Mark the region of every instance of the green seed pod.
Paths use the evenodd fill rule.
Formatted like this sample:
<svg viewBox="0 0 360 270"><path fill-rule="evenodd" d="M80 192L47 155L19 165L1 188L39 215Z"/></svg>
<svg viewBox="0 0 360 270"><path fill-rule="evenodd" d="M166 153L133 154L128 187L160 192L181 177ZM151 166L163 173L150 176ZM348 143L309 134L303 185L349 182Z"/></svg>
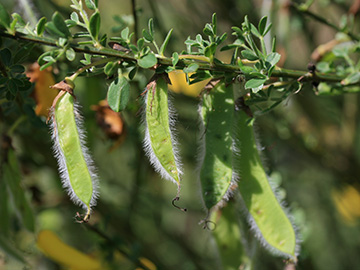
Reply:
<svg viewBox="0 0 360 270"><path fill-rule="evenodd" d="M235 119L237 134L235 144L240 154L237 159L235 170L239 171L240 177L238 185L245 209L248 215L248 219L252 229L263 245L270 251L276 254L292 259L296 262L299 247L297 244L297 239L295 229L286 212L277 199L271 187L261 161L257 147L249 108L244 105L242 99L237 99Z"/></svg>
<svg viewBox="0 0 360 270"><path fill-rule="evenodd" d="M251 262L249 258L246 254L239 225L238 217L236 212L236 208L235 201L230 200L224 207L213 212L210 219L216 226L212 232L216 242L220 256L222 268L220 269L226 270L249 269Z"/></svg>
<svg viewBox="0 0 360 270"><path fill-rule="evenodd" d="M146 153L149 158L150 162L158 173L164 178L173 182L180 188L181 166L178 153L176 139L173 133L174 125L174 115L171 109L168 97L168 89L165 75L155 75L148 85L145 99L146 103L145 121L145 136L143 145Z"/></svg>
<svg viewBox="0 0 360 270"><path fill-rule="evenodd" d="M89 217L91 207L95 205L98 194L98 177L96 173L93 161L85 144L85 130L84 132L82 117L72 95L64 91L60 91L55 104L52 109L51 122L53 146L54 152L58 162L58 166L63 186L67 191L72 201L88 211L84 219L86 221Z"/></svg>
<svg viewBox="0 0 360 270"><path fill-rule="evenodd" d="M222 81L215 82L213 81L205 88L210 90L203 95L202 103L200 108L201 122L201 128L200 132L201 140L200 144L199 163L202 165L200 173L200 178L203 200L206 207L209 210L224 199L228 199L230 192L229 188L231 184L235 182L237 177L233 170L233 125L234 107L233 90L232 85L228 86Z"/></svg>

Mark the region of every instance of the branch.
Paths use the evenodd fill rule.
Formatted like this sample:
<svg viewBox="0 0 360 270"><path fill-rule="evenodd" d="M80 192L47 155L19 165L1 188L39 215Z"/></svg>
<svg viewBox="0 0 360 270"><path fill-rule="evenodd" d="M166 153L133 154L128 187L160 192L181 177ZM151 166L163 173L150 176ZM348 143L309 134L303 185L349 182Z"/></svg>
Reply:
<svg viewBox="0 0 360 270"><path fill-rule="evenodd" d="M351 32L347 30L344 30L340 28L336 25L330 22L324 18L310 11L306 8L303 8L295 3L291 2L290 5L293 8L298 12L308 16L319 22L324 24L332 28L338 32L341 32L346 34L353 40L360 41L360 37Z"/></svg>
<svg viewBox="0 0 360 270"><path fill-rule="evenodd" d="M310 73L306 71L285 69L277 67L273 72L271 76L277 78L281 77L282 78L298 79L301 77L301 82L309 82L314 81L319 82L340 83L345 77L329 74L324 74L316 72L314 73ZM190 64L195 63L199 66L198 70L205 70L223 72L232 73L241 75L242 73L238 65L215 63L208 63L197 59L193 59L193 55L189 55L188 59L184 58L180 59L176 65L176 69L182 69ZM108 48L96 48L85 45L70 43L69 45L75 52L95 55L99 55L118 58L126 62L137 62L136 57L128 53ZM49 38L23 34L24 33L17 32L13 35L7 33L3 30L0 30L0 36L17 40L40 44L48 46L57 47L56 40ZM156 55L158 64L165 66L173 66L171 57L167 57Z"/></svg>
<svg viewBox="0 0 360 270"><path fill-rule="evenodd" d="M131 0L132 10L133 17L134 21L134 39L137 40L138 40L138 20L137 15L136 2L135 0Z"/></svg>

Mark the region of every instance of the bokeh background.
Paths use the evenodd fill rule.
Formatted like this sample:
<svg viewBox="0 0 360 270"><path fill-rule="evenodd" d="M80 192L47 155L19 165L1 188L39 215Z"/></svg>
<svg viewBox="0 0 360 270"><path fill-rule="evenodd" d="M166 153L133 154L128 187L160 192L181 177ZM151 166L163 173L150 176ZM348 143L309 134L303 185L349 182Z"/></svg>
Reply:
<svg viewBox="0 0 360 270"><path fill-rule="evenodd" d="M173 102L178 114L177 130L184 168L182 195L179 205L188 209L187 214L172 207L171 202L176 193L176 186L162 179L153 171L141 147L142 134L141 117L142 99L138 97L152 74L140 72L131 85L131 99L127 110L122 113L123 131L114 139L109 139L105 129L97 123L96 105L105 98L111 79L103 76L80 78L76 82L76 94L85 118L89 146L96 162L100 179L100 198L88 226L76 224L73 217L79 208L73 205L62 188L51 149L51 142L45 116L34 117L20 125L12 137L16 155L20 163L22 178L21 183L30 201L35 217L35 232L25 229L9 199L9 216L0 216L2 222L8 224L7 240L30 265L27 269L68 269L39 248L39 232L49 230L60 237L62 241L86 254L102 265L100 269L136 269L135 264L116 249L126 250L133 260L139 258L152 269L184 269L218 269L218 255L210 230L205 230L197 223L207 215L202 206L196 170L196 155L198 130L197 97L202 85L188 87L182 74L172 75ZM291 210L302 238L301 249L297 269L316 270L360 269L360 126L359 95L318 96L312 85L306 85L299 93L292 95L274 110L257 118L258 135L268 173L279 186L279 193ZM194 38L211 19L212 13L217 12L219 32L228 32L228 40L232 41L231 26L240 26L246 14L255 25L266 14L273 24L271 35L277 37L277 51L283 56L279 64L284 68L306 70L308 63L315 61L313 53L318 47L335 39L336 31L296 12L286 0L206 0L136 0L137 32L146 27L149 18L154 18L156 37L161 41L171 27L174 31L166 55L185 49L184 40L189 36ZM134 30L132 3L128 0L99 0L102 24L101 32L115 37L126 23ZM50 18L56 9L67 19L70 14L70 1L61 0L0 0L9 11L21 14L31 22L31 16ZM338 25L343 15L352 11L355 15L355 25L360 26L355 0L316 0L311 7L313 11ZM59 63L50 71L38 74L37 86L49 92L48 86L76 69L78 62L66 63ZM283 260L270 254L259 246L253 264L253 269L284 269ZM6 252L0 252L0 269L24 269L21 262ZM0 111L0 133L5 132L20 116L16 113L5 115ZM46 47L37 47L26 64L30 66ZM13 41L2 40L2 46L17 47ZM43 245L56 246L52 239L45 237ZM218 53L218 58L226 62L231 56ZM113 122L114 129L122 124ZM69 269L80 269L73 266ZM35 14L30 14L28 8Z"/></svg>

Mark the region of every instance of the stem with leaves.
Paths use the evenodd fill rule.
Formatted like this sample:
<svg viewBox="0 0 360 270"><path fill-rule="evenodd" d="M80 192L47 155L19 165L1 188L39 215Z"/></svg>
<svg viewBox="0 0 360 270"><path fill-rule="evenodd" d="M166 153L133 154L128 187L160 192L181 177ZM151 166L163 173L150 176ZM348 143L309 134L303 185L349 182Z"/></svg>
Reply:
<svg viewBox="0 0 360 270"><path fill-rule="evenodd" d="M243 74L238 65L218 63L211 65L205 61L208 61L204 56L190 55L179 55L179 60L174 69L182 69L191 64L196 63L200 67L197 69L203 70L223 72L229 72L237 74ZM72 44L68 44L75 52L93 55L97 55L117 58L122 61L129 62L136 62L137 60L134 56L120 51L108 48L94 48L84 45ZM0 36L17 40L20 40L54 47L58 46L55 40L49 38L27 35L20 33L15 33L13 36L0 29ZM278 67L272 72L272 77L279 77L296 79L307 74L309 71L293 70ZM311 81L316 77L316 80L327 82L340 82L346 77L327 74L316 73L316 76L307 76L303 81ZM173 66L171 57L166 57L158 55L157 60L158 63L164 66ZM114 60L113 58L110 60L105 60L104 63ZM250 61L245 60L241 60L246 64Z"/></svg>

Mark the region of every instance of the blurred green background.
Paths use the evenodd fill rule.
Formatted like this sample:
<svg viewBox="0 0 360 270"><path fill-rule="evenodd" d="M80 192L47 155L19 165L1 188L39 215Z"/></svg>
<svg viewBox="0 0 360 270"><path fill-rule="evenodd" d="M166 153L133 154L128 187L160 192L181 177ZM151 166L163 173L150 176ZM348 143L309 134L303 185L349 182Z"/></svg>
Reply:
<svg viewBox="0 0 360 270"><path fill-rule="evenodd" d="M178 114L177 130L184 168L182 195L179 205L188 209L187 213L179 211L170 204L176 193L176 186L162 179L153 171L142 149L141 143L143 131L138 113L142 106L142 100L137 98L144 88L151 74L138 74L132 85L132 95L129 107L123 114L126 132L121 143L113 148L114 144L96 123L95 112L90 108L106 97L107 87L112 81L102 76L79 79L76 83L76 94L84 115L88 138L88 145L94 157L100 178L100 198L90 221L90 226L95 226L110 238L106 239L86 226L75 223L73 218L79 208L73 205L61 187L55 160L52 155L49 131L44 118L35 118L22 124L13 135L13 145L21 166L22 184L31 203L36 219L35 234L24 229L15 212L5 220L9 223L11 244L17 248L34 269L66 269L44 255L36 248L37 233L44 229L52 230L65 242L102 262L104 269L135 269L135 265L115 252L117 246L123 248L134 258L144 257L154 263L158 269L218 269L218 255L210 230L205 230L197 223L207 215L202 206L196 170L196 155L198 130L197 109L199 100L186 89L178 89L173 95L173 102ZM291 210L302 239L301 248L297 269L316 270L360 269L360 112L358 108L359 97L356 93L337 96L317 96L312 85L306 85L299 93L291 96L273 111L257 118L258 136L262 146L262 154L270 176L280 186L279 193ZM171 27L174 31L166 55L185 49L184 41L188 36L195 37L211 19L212 13L217 12L219 32L228 32L228 38L231 42L231 26L240 26L246 14L255 25L263 15L268 15L273 25L271 34L277 36L277 50L282 56L281 65L286 68L305 70L313 52L318 46L334 39L336 31L300 15L290 8L288 1L252 0L209 0L205 1L177 0L137 0L138 31L145 27L149 18L154 18L156 34L160 42ZM101 31L109 36L119 35L122 21L129 24L133 30L132 6L130 0L99 0L102 24ZM38 17L45 16L49 19L55 10L60 11L64 18L68 18L70 1L57 0L11 1L0 0L7 7L9 12L17 12L26 18L25 1ZM354 1L336 0L318 0L312 5L311 10L338 24L342 15L348 12ZM254 263L254 269L284 269L284 263L281 258L275 257L259 247ZM0 269L18 270L24 265L12 257L0 252ZM60 80L69 72L75 70L77 64L59 63L53 70L56 82ZM5 115L0 111L0 133L4 133L20 115L14 113ZM39 47L29 63L34 62L44 48ZM15 46L13 41L3 40L3 46ZM219 58L228 62L229 56L219 54ZM357 14L355 26L360 24Z"/></svg>

